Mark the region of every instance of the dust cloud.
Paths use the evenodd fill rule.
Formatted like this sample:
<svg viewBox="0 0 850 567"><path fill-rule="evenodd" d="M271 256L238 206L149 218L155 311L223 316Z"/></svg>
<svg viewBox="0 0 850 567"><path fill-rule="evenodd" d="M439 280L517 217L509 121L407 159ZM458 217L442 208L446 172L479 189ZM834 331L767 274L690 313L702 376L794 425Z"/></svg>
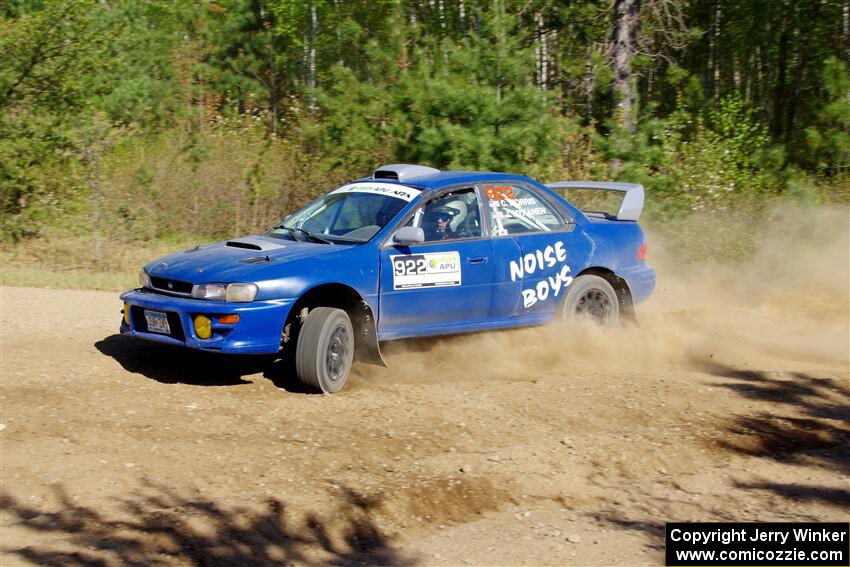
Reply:
<svg viewBox="0 0 850 567"><path fill-rule="evenodd" d="M700 230L697 219L674 237L648 230L649 264L657 270L657 289L649 300L637 306L638 324L603 330L589 323L566 326L558 324L517 330L395 342L383 345L389 369L355 366L357 382L453 381L490 379L523 381L575 374L642 373L674 369L699 370L709 361L766 369L841 365L850 367L850 216L846 207L805 208L788 204L776 207L756 221L745 216L731 214L710 220L713 231ZM712 241L719 228L724 236Z"/></svg>

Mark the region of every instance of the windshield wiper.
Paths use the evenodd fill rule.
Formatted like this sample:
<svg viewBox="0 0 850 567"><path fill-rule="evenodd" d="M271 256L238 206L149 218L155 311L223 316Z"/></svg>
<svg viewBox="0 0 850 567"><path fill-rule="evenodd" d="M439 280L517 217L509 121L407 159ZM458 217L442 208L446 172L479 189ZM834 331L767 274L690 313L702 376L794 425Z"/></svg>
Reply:
<svg viewBox="0 0 850 567"><path fill-rule="evenodd" d="M294 233L300 234L314 241L333 245L334 243L330 240L324 238L302 228L296 227L292 227L281 224L274 228L281 228L287 230L291 233L296 234Z"/></svg>

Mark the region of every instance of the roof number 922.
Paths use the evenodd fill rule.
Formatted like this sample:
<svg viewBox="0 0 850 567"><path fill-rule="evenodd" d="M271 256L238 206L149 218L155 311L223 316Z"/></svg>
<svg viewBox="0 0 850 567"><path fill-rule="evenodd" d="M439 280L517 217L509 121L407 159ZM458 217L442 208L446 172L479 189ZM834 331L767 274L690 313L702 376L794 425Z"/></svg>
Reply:
<svg viewBox="0 0 850 567"><path fill-rule="evenodd" d="M424 256L418 255L419 256L398 257L393 260L394 276L420 275L425 274L427 270L426 265L426 261Z"/></svg>

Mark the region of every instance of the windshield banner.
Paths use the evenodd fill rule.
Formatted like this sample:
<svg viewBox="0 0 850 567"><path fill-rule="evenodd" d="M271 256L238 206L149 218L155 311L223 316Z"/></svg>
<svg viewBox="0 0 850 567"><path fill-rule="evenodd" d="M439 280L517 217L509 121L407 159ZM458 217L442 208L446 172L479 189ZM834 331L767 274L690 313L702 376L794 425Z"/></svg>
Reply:
<svg viewBox="0 0 850 567"><path fill-rule="evenodd" d="M345 193L370 193L395 197L409 202L419 195L420 191L412 188L400 185L385 183L353 183L339 188L333 191L332 194Z"/></svg>

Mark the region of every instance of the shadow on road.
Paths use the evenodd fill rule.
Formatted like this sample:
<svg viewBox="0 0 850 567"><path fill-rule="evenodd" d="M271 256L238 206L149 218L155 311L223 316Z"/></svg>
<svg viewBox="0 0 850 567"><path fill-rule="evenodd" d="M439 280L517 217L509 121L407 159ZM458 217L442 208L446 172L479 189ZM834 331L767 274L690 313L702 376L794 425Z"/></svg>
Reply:
<svg viewBox="0 0 850 567"><path fill-rule="evenodd" d="M732 418L726 427L727 435L715 441L718 447L737 454L766 459L797 466L818 468L844 475L850 475L850 390L844 382L831 378L820 378L804 373L779 374L739 369L711 362L706 369L716 376L732 380L714 384L749 399L771 402L787 411L762 411L752 415L739 415ZM785 499L801 502L817 502L838 507L850 508L850 490L826 486L771 483L741 483L738 488L766 491Z"/></svg>
<svg viewBox="0 0 850 567"><path fill-rule="evenodd" d="M60 511L44 513L9 495L0 496L0 509L11 516L15 524L41 536L45 543L33 543L20 547L4 546L6 553L35 564L53 566L148 565L170 565L177 562L203 566L218 565L261 566L298 564L307 566L340 565L413 565L413 560L404 557L389 545L389 541L370 517L374 503L347 488L336 496L337 508L332 514L320 517L315 514L294 517L280 500L268 499L259 511L240 508L226 508L208 499L181 495L165 487L148 483L144 490L119 502L117 511L109 513L89 508L75 502L60 488L55 491Z"/></svg>
<svg viewBox="0 0 850 567"><path fill-rule="evenodd" d="M710 445L722 454L733 454L756 459L764 459L790 466L825 471L839 480L850 474L850 388L840 380L801 373L780 373L745 370L712 362L700 361L703 370L722 380L711 385L730 391L744 398L771 404L747 414L730 415L711 431ZM749 492L775 514L785 514L785 521L823 521L822 508L801 508L791 504L808 504L832 507L838 515L850 508L850 490L843 488L840 482L827 484L728 479L729 485L722 493L714 492L710 501L688 499L691 494L678 488L675 477L664 480L671 488L669 496L631 504L627 510L621 504L622 497L613 498L599 505L599 510L590 516L598 522L621 529L643 534L650 549L664 550L665 521L741 521L742 490ZM611 491L645 480L626 472L594 482L601 488ZM665 510L690 509L689 517L673 517Z"/></svg>
<svg viewBox="0 0 850 567"><path fill-rule="evenodd" d="M850 508L850 491L840 489L828 488L815 485L787 484L767 482L759 483L736 483L736 488L769 491L777 495L791 500L802 501L817 501L827 505L840 506Z"/></svg>
<svg viewBox="0 0 850 567"><path fill-rule="evenodd" d="M259 373L279 388L291 393L306 394L321 394L298 380L292 355L232 355L207 352L132 338L118 334L113 334L93 344L101 353L114 359L128 372L139 374L165 384L182 384L212 386L232 386L252 383L245 378ZM384 349L391 355L412 351L426 353L440 347L447 339L443 337L393 341Z"/></svg>
<svg viewBox="0 0 850 567"><path fill-rule="evenodd" d="M96 342L94 346L102 353L114 359L128 372L141 374L156 381L169 384L181 383L186 384L216 386L227 386L251 383L243 377L263 372L273 361L273 357L259 356L237 356L203 352L140 340L116 334Z"/></svg>
<svg viewBox="0 0 850 567"><path fill-rule="evenodd" d="M770 402L788 411L763 411L750 415L739 415L732 418L726 428L729 437L716 440L717 446L735 453L804 466L819 466L828 470L850 474L850 391L846 384L831 378L818 378L804 373L780 374L737 369L712 362L707 368L713 375L733 380L714 384L717 388L724 388L750 399Z"/></svg>
<svg viewBox="0 0 850 567"><path fill-rule="evenodd" d="M275 360L266 367L264 371L264 377L268 379L277 387L291 393L308 394L320 394L322 393L307 386L298 379L296 373L295 364L292 356L283 355Z"/></svg>
<svg viewBox="0 0 850 567"><path fill-rule="evenodd" d="M252 375L260 375L269 380L277 387L293 393L317 393L305 386L298 380L290 357L280 357L276 355L235 355L211 353L135 339L115 333L93 344L101 353L114 359L128 372L139 374L165 384L182 384L212 386L232 386L252 383L245 378Z"/></svg>

